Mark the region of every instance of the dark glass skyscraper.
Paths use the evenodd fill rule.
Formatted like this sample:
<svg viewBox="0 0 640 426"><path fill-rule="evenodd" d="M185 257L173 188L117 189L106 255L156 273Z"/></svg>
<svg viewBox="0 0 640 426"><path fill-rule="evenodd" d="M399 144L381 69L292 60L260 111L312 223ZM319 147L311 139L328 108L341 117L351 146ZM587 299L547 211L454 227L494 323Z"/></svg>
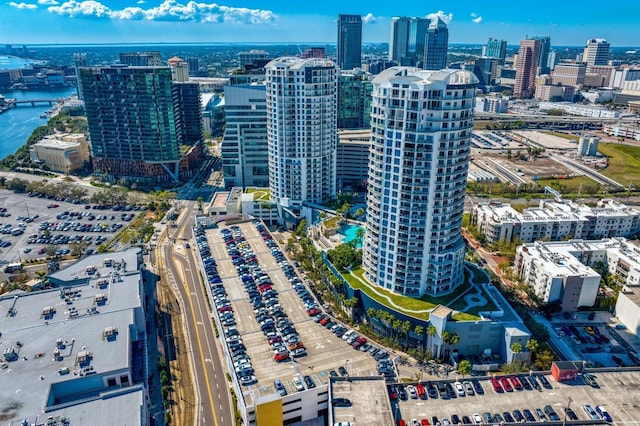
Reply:
<svg viewBox="0 0 640 426"><path fill-rule="evenodd" d="M188 177L201 150L202 134L198 85L183 82L180 87L172 82L170 67L130 67L117 65L103 68L80 68L79 76L84 98L93 159L94 172L109 180L126 179L146 185L175 181ZM181 145L193 145L186 155L181 154Z"/></svg>
<svg viewBox="0 0 640 426"><path fill-rule="evenodd" d="M500 65L504 65L504 62L506 57L506 53L507 41L505 40L501 40L489 38L485 50L485 56L492 58L498 58L500 61Z"/></svg>
<svg viewBox="0 0 640 426"><path fill-rule="evenodd" d="M540 41L540 51L538 61L538 66L540 69L539 75L548 74L550 73L550 69L548 63L549 54L550 48L550 36L541 36L539 37L532 37L532 39Z"/></svg>
<svg viewBox="0 0 640 426"><path fill-rule="evenodd" d="M362 46L362 20L360 15L348 15L340 14L337 23L337 64L340 69L349 70L356 68L360 68L362 64L361 54Z"/></svg>
<svg viewBox="0 0 640 426"><path fill-rule="evenodd" d="M144 66L148 67L153 66L162 66L161 56L159 51L151 51L147 52L127 52L119 54L120 63L125 65L132 66Z"/></svg>
<svg viewBox="0 0 640 426"><path fill-rule="evenodd" d="M338 78L338 96L337 125L338 129L353 129L368 128L370 125L371 101L371 96L372 84L365 73L342 72Z"/></svg>
<svg viewBox="0 0 640 426"><path fill-rule="evenodd" d="M425 44L423 69L430 70L438 70L446 68L448 48L448 30L447 25L439 16L432 20L432 21L427 30Z"/></svg>

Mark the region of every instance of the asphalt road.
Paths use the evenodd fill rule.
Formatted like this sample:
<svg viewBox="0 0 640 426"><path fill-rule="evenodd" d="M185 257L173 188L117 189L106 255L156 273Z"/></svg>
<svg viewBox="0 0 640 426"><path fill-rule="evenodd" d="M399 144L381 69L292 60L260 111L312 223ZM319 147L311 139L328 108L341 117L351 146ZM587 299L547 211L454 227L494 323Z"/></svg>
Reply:
<svg viewBox="0 0 640 426"><path fill-rule="evenodd" d="M196 400L193 404L196 408L195 424L221 426L233 423L233 411L230 404L229 386L221 360L223 356L215 338L214 324L211 319L206 294L200 279L199 266L193 247L189 249L185 248L184 243L191 238L191 228L193 224L193 214L197 204L194 200L183 203L184 208L176 222L177 228L169 229L168 238L159 247L159 252L167 272L169 279L181 302L186 338L188 342L195 388Z"/></svg>

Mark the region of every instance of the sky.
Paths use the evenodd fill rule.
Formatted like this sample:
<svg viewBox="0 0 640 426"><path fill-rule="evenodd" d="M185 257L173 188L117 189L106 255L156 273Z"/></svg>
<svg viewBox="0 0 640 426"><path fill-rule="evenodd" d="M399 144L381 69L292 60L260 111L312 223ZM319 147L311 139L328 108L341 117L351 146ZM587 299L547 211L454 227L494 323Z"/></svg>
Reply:
<svg viewBox="0 0 640 426"><path fill-rule="evenodd" d="M172 43L253 42L336 43L336 19L339 13L360 14L363 18L363 43L389 42L389 20L394 16L424 16L439 14L449 23L449 43L485 44L489 37L507 40L512 46L528 36L550 36L552 46L584 46L588 38L605 38L614 46L640 47L640 2L636 0L604 1L600 0L523 2L516 0L493 0L487 3L468 0L429 2L422 0L348 0L301 1L297 0L223 0L219 3L209 3L202 0L0 0L0 44Z"/></svg>

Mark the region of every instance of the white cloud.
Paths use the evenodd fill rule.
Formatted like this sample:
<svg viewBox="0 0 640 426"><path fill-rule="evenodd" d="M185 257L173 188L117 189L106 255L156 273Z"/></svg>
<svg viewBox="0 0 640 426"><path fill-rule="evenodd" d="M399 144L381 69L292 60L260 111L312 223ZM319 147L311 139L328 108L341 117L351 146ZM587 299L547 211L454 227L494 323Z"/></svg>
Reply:
<svg viewBox="0 0 640 426"><path fill-rule="evenodd" d="M453 13L445 14L445 12L444 12L440 10L440 11L434 13L430 13L426 15L426 18L432 20L436 19L438 17L447 25L452 21L454 16Z"/></svg>
<svg viewBox="0 0 640 426"><path fill-rule="evenodd" d="M41 5L55 5L59 4L59 2L55 0L38 0L37 3Z"/></svg>
<svg viewBox="0 0 640 426"><path fill-rule="evenodd" d="M138 4L145 4L146 2L146 0L138 0L137 3Z"/></svg>
<svg viewBox="0 0 640 426"><path fill-rule="evenodd" d="M482 16L478 15L476 12L472 12L471 14L472 22L477 23L481 23L483 20Z"/></svg>
<svg viewBox="0 0 640 426"><path fill-rule="evenodd" d="M24 3L25 2L17 3L12 1L12 2L7 3L10 5L8 6L14 7L18 9L36 9L38 5L34 4Z"/></svg>
<svg viewBox="0 0 640 426"><path fill-rule="evenodd" d="M372 24L376 22L377 21L377 17L376 17L371 13L365 14L367 15L362 16L362 22L365 24Z"/></svg>
<svg viewBox="0 0 640 426"><path fill-rule="evenodd" d="M96 0L85 0L81 1L69 0L58 6L49 7L48 11L52 13L72 17L101 18L119 20L177 21L216 23L233 23L256 24L273 22L278 16L269 10L241 8L224 6L213 3L199 3L192 0L185 4L179 3L175 0L165 0L158 6L146 9L139 7L128 7L118 10L113 10ZM142 5L144 0L137 2Z"/></svg>

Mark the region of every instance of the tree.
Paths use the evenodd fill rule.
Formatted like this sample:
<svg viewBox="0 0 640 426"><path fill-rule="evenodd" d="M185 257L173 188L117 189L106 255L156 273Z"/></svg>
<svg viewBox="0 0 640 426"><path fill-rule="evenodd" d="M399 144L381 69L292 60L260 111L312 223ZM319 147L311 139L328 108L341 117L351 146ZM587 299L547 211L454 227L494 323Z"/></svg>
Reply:
<svg viewBox="0 0 640 426"><path fill-rule="evenodd" d="M76 256L80 256L84 254L89 244L87 241L81 240L83 241L74 241L69 243L69 247L71 251L71 255Z"/></svg>
<svg viewBox="0 0 640 426"><path fill-rule="evenodd" d="M463 377L464 379L464 376L471 373L472 369L472 365L470 361L465 359L463 361L462 359L458 365L458 371Z"/></svg>
<svg viewBox="0 0 640 426"><path fill-rule="evenodd" d="M552 351L548 349L545 349L540 352L536 354L536 358L534 363L538 369L543 370L549 370L553 361L554 361L554 356Z"/></svg>
<svg viewBox="0 0 640 426"><path fill-rule="evenodd" d="M48 280L48 272L45 270L39 270L35 272L36 277L39 283L42 284L46 283Z"/></svg>
<svg viewBox="0 0 640 426"><path fill-rule="evenodd" d="M521 343L517 342L514 342L511 346L511 348L512 352L517 353L521 353L522 351L522 347Z"/></svg>
<svg viewBox="0 0 640 426"><path fill-rule="evenodd" d="M416 334L418 338L418 340L420 344L420 348L424 348L422 335L424 334L424 326L423 326L419 324L415 326L414 331Z"/></svg>
<svg viewBox="0 0 640 426"><path fill-rule="evenodd" d="M530 352L535 353L538 351L539 347L537 340L533 339L529 339L525 345L526 349L528 349Z"/></svg>
<svg viewBox="0 0 640 426"><path fill-rule="evenodd" d="M52 257L56 255L57 249L56 245L52 244L47 244L45 247L45 252L47 256Z"/></svg>
<svg viewBox="0 0 640 426"><path fill-rule="evenodd" d="M203 209L203 199L200 195L197 199L198 208L201 212Z"/></svg>
<svg viewBox="0 0 640 426"><path fill-rule="evenodd" d="M426 328L426 333L429 338L429 346L432 353L433 354L434 353L433 348L433 338L437 335L437 331L436 327L432 324L431 324Z"/></svg>
<svg viewBox="0 0 640 426"><path fill-rule="evenodd" d="M355 213L356 217L360 217L364 214L365 210L362 208L358 208Z"/></svg>
<svg viewBox="0 0 640 426"><path fill-rule="evenodd" d="M401 326L401 329L405 336L405 348L408 347L409 333L409 332L411 329L411 325L410 321L407 320L403 322Z"/></svg>

